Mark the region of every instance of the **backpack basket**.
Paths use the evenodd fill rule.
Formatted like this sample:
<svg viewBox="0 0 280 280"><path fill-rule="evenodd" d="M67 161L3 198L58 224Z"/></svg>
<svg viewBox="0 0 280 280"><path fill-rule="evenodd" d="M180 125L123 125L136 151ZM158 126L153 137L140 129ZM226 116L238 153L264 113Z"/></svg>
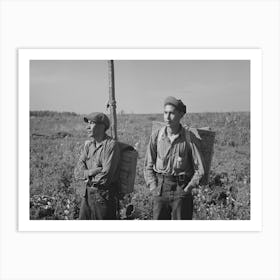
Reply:
<svg viewBox="0 0 280 280"><path fill-rule="evenodd" d="M132 192L133 193L136 174L136 167L137 163L138 153L133 147L127 144L120 142L118 142L120 148L121 158L119 169L119 192L122 194L128 194Z"/></svg>

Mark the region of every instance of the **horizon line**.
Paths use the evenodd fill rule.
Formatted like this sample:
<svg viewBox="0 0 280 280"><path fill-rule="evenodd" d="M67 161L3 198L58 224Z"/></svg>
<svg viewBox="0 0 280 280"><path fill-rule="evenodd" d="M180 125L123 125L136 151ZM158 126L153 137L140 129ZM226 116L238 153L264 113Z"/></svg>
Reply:
<svg viewBox="0 0 280 280"><path fill-rule="evenodd" d="M45 112L65 114L69 114L84 115L88 115L96 113L99 113L99 111L88 113L79 113L72 111L64 111L46 110L29 110L30 114L32 112ZM189 114L208 113L250 113L250 110L240 110L238 111L205 111L191 112L187 112L186 115ZM126 112L120 113L122 112L116 112L118 116L119 115L149 115L154 114L158 115L159 114L163 114L163 112L144 113ZM105 113L108 115L111 113Z"/></svg>

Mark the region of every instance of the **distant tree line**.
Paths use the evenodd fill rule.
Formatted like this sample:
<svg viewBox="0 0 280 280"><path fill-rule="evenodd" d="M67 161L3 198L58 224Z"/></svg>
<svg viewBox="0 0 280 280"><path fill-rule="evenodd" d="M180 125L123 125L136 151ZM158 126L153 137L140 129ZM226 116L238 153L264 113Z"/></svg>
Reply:
<svg viewBox="0 0 280 280"><path fill-rule="evenodd" d="M61 112L51 111L45 110L47 111L30 111L30 118L31 116L38 117L51 117L68 116L78 116L78 114L74 112Z"/></svg>

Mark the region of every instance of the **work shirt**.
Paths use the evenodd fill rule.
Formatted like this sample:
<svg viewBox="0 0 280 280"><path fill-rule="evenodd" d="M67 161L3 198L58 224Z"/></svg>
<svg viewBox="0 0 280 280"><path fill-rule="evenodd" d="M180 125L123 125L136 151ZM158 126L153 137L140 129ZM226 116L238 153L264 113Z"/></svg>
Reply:
<svg viewBox="0 0 280 280"><path fill-rule="evenodd" d="M148 146L145 159L144 168L144 174L145 180L148 186L152 184L157 184L157 180L156 173L167 175L172 175L176 176L181 175L185 175L190 181L188 185L196 186L204 174L204 170L202 160L198 150L195 144L187 139L185 128L181 127L179 134L175 136L172 142L167 135L167 127L158 130L152 133Z"/></svg>
<svg viewBox="0 0 280 280"><path fill-rule="evenodd" d="M107 135L106 134L104 139L98 147L95 140L87 140L82 151L76 167L74 171L75 178L85 180L89 179L89 170L99 167L103 168L96 176L92 176L91 181L101 187L110 187L111 184L116 182L118 178L118 168L120 161L120 151L117 142Z"/></svg>

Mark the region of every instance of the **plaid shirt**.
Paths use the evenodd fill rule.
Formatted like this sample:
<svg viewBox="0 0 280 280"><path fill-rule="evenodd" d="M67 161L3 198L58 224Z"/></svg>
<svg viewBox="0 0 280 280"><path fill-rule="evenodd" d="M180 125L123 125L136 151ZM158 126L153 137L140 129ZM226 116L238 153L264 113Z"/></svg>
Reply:
<svg viewBox="0 0 280 280"><path fill-rule="evenodd" d="M178 135L171 141L167 135L166 126L162 134L160 132L162 128L152 133L148 146L145 159L144 168L144 174L145 180L148 186L153 183L157 183L156 173L161 173L161 174L178 176L183 174L190 178L189 185L196 186L204 174L204 170L202 160L198 150L194 143L187 141L185 130L181 125L181 129Z"/></svg>
<svg viewBox="0 0 280 280"><path fill-rule="evenodd" d="M85 180L89 179L88 173L90 169L94 169L100 166L102 169L97 175L91 178L92 183L98 184L102 187L109 187L111 184L116 182L118 178L118 168L120 160L120 151L117 142L107 135L106 135L104 139L99 146L96 146L95 140L86 141L77 164L74 171L74 175L76 179L80 179Z"/></svg>

